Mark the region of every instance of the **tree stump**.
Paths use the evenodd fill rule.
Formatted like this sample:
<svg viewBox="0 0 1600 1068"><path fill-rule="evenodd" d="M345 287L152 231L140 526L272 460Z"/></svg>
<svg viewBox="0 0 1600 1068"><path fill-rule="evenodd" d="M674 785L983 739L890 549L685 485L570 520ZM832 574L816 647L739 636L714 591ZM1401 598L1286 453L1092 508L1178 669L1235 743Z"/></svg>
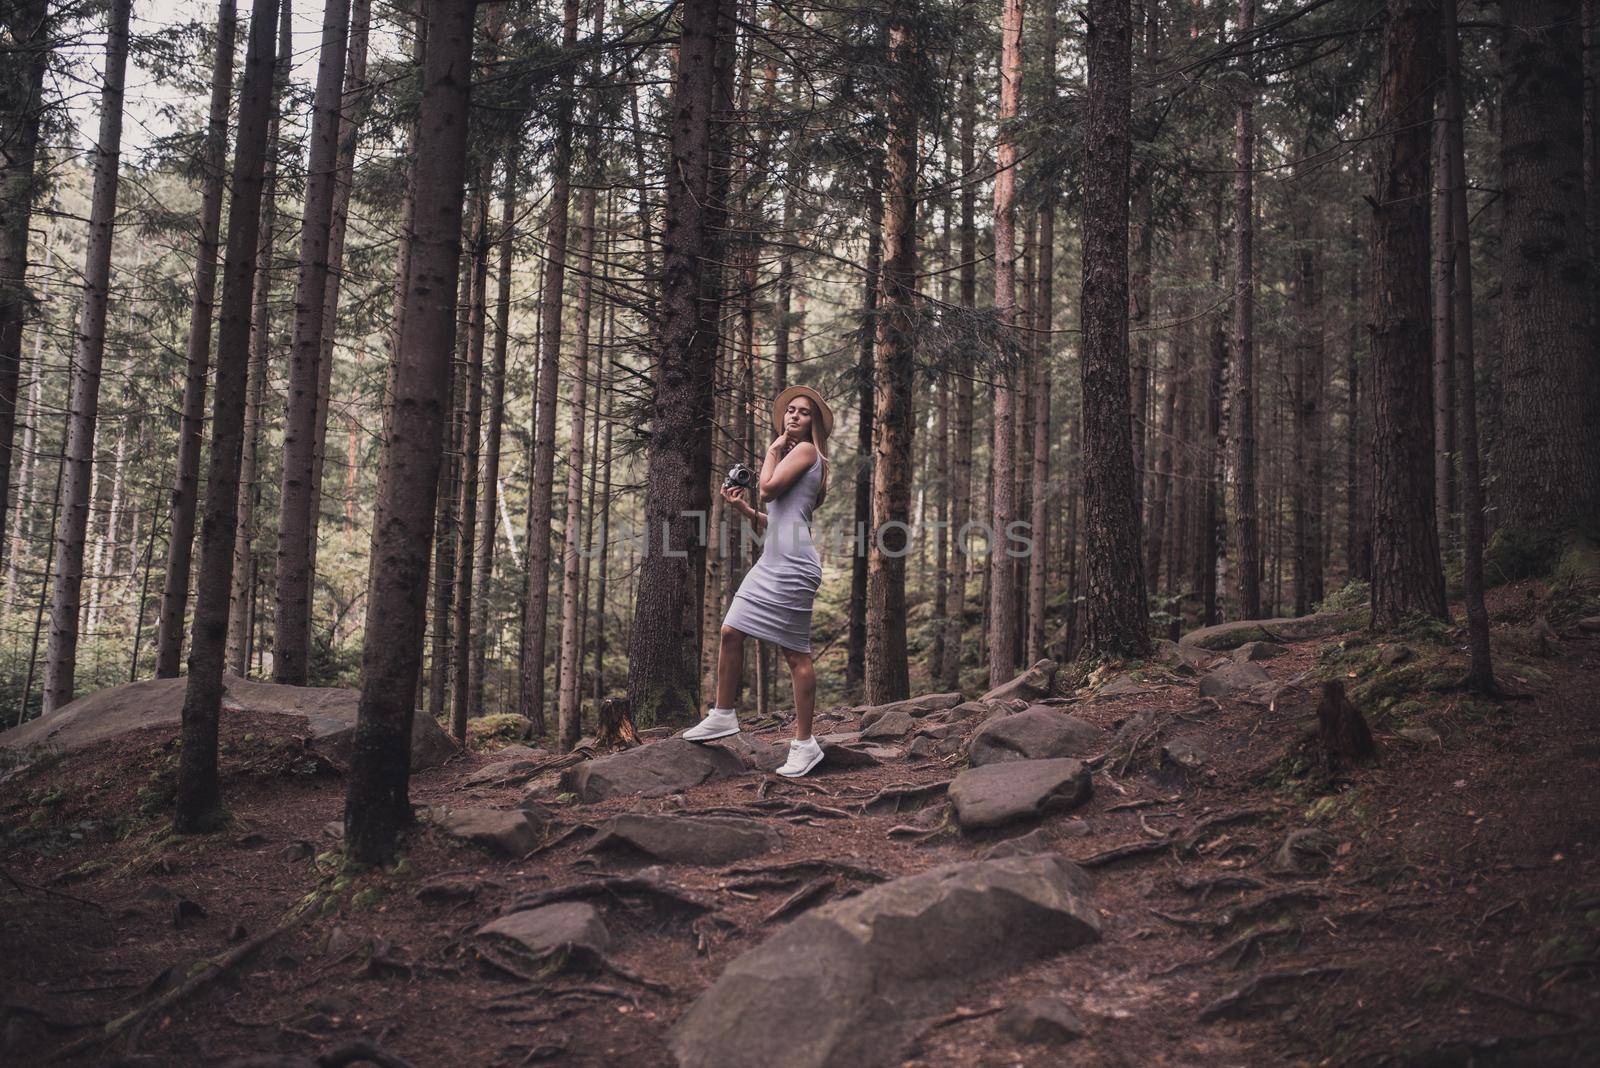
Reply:
<svg viewBox="0 0 1600 1068"><path fill-rule="evenodd" d="M1360 710L1347 699L1342 681L1328 681L1323 684L1321 699L1318 706L1318 738L1321 744L1323 757L1330 770L1337 770L1375 757L1377 752L1376 744Z"/></svg>
<svg viewBox="0 0 1600 1068"><path fill-rule="evenodd" d="M625 698L609 698L603 701L600 707L596 743L596 750L619 750L633 747L640 744L633 718L630 701Z"/></svg>

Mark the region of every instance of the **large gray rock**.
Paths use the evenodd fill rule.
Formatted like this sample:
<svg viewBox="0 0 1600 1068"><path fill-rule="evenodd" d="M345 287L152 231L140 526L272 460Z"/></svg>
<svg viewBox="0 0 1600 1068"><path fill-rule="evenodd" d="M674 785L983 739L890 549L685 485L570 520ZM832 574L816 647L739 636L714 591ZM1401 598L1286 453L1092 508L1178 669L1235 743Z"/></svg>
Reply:
<svg viewBox="0 0 1600 1068"><path fill-rule="evenodd" d="M899 739L905 736L915 728L917 722L908 711L901 709L894 709L865 724L859 734L863 740Z"/></svg>
<svg viewBox="0 0 1600 1068"><path fill-rule="evenodd" d="M670 1033L669 1046L682 1068L715 1068L759 1062L768 1068L859 1068L898 1063L906 1041L976 981L1099 939L1100 923L1082 870L1057 856L1041 855L946 865L879 885L857 896L811 910L735 961L691 1006ZM802 1011L806 1026L787 1029L775 1042L771 1023Z"/></svg>
<svg viewBox="0 0 1600 1068"><path fill-rule="evenodd" d="M902 712L911 718L919 718L960 705L964 699L962 694L953 692L921 695L906 700L873 706L867 706L854 710L861 716L860 725L863 730L884 717L893 713Z"/></svg>
<svg viewBox="0 0 1600 1068"><path fill-rule="evenodd" d="M992 719L984 723L972 737L969 750L971 763L975 766L1011 761L1090 756L1105 750L1109 741L1105 732L1089 722L1037 704L1024 712Z"/></svg>
<svg viewBox="0 0 1600 1068"><path fill-rule="evenodd" d="M610 944L609 932L596 909L587 903L565 902L510 913L479 928L477 937L486 941L505 940L536 956L564 952L575 957L596 959L603 957Z"/></svg>
<svg viewBox="0 0 1600 1068"><path fill-rule="evenodd" d="M182 677L134 682L90 693L48 714L0 734L0 746L18 750L46 746L65 753L146 727L167 727L176 735L188 680ZM223 721L250 721L252 717L275 715L299 718L312 747L337 763L348 765L360 695L356 689L299 687L248 680L232 674L224 674ZM454 742L432 716L419 712L413 718L411 770L435 767L459 751Z"/></svg>
<svg viewBox="0 0 1600 1068"><path fill-rule="evenodd" d="M946 712L947 721L953 723L985 718L991 714L994 707L984 701L964 701Z"/></svg>
<svg viewBox="0 0 1600 1068"><path fill-rule="evenodd" d="M718 743L700 744L677 738L669 738L580 763L564 772L561 781L562 790L574 793L581 802L595 802L623 796L660 797L704 783L750 774L753 769L733 747Z"/></svg>
<svg viewBox="0 0 1600 1068"><path fill-rule="evenodd" d="M770 852L781 844L781 836L776 829L758 820L732 817L661 815L631 813L618 816L603 824L585 851L620 851L642 855L666 862L696 865L720 865Z"/></svg>
<svg viewBox="0 0 1600 1068"><path fill-rule="evenodd" d="M1301 617L1261 620L1235 621L1198 629L1182 635L1179 645L1214 651L1229 651L1251 641L1290 642L1324 637L1363 626L1369 613L1365 608L1350 611L1319 613Z"/></svg>
<svg viewBox="0 0 1600 1068"><path fill-rule="evenodd" d="M542 840L539 824L529 811L521 809L504 810L480 808L442 810L435 818L439 827L447 833L498 853L511 856L524 856L538 846Z"/></svg>
<svg viewBox="0 0 1600 1068"><path fill-rule="evenodd" d="M1049 695L1058 666L1054 660L1041 659L1023 673L985 693L980 699L984 702L1017 698L1032 702Z"/></svg>
<svg viewBox="0 0 1600 1068"><path fill-rule="evenodd" d="M1248 692L1253 686L1270 681L1268 673L1255 662L1228 662L1202 677L1199 686L1199 692L1202 697L1225 698Z"/></svg>
<svg viewBox="0 0 1600 1068"><path fill-rule="evenodd" d="M948 791L958 824L965 830L993 828L1076 807L1088 800L1092 790L1089 770L1081 761L1067 758L1044 760L1029 760L986 765L964 771L953 780Z"/></svg>

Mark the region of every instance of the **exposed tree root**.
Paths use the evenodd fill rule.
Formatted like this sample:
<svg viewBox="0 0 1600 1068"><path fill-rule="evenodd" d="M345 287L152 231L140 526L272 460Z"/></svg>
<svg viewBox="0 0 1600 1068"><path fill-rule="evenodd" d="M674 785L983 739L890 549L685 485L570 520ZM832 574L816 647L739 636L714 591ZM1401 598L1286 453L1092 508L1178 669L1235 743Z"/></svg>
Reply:
<svg viewBox="0 0 1600 1068"><path fill-rule="evenodd" d="M300 925L301 917L284 922L264 934L248 940L220 955L207 959L190 969L185 980L142 1005L106 1023L94 1033L86 1035L57 1052L52 1059L66 1059L105 1043L123 1039L129 1051L135 1046L141 1033L151 1018L179 1004L236 969L271 941Z"/></svg>
<svg viewBox="0 0 1600 1068"><path fill-rule="evenodd" d="M672 908L700 912L712 911L716 906L713 902L691 891L649 878L629 876L609 876L540 891L519 897L500 909L500 915L539 907L556 902L602 897L639 898Z"/></svg>

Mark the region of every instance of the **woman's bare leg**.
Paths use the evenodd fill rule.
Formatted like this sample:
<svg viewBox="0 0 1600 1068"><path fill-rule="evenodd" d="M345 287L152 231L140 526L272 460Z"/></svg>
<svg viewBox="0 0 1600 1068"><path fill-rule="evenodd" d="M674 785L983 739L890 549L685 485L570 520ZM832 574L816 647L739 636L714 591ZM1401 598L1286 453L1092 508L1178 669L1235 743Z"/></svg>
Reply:
<svg viewBox="0 0 1600 1068"><path fill-rule="evenodd" d="M784 654L790 670L796 704L795 737L802 740L812 737L815 694L815 675L811 654L784 650Z"/></svg>
<svg viewBox="0 0 1600 1068"><path fill-rule="evenodd" d="M726 709L735 708L742 682L742 670L744 665L743 644L744 634L733 627L724 625L720 631L720 636L715 707Z"/></svg>

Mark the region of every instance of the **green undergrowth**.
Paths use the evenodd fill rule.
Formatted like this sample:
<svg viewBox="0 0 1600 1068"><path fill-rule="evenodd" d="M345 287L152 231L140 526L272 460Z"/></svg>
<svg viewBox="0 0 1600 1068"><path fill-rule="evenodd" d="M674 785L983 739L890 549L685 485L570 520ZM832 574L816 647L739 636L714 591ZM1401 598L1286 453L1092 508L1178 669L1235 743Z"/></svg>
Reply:
<svg viewBox="0 0 1600 1068"><path fill-rule="evenodd" d="M1354 578L1339 589L1327 595L1316 607L1315 611L1319 613L1347 611L1370 605L1371 593L1370 583Z"/></svg>
<svg viewBox="0 0 1600 1068"><path fill-rule="evenodd" d="M361 864L337 848L318 853L311 860L309 866L318 883L293 906L292 913L321 917L369 911L386 912L388 901L397 894L411 888L416 879L415 869L409 858L402 856L391 866L382 868Z"/></svg>
<svg viewBox="0 0 1600 1068"><path fill-rule="evenodd" d="M1390 631L1360 633L1323 646L1318 655L1317 676L1321 681L1343 681L1348 698L1364 713L1373 727L1387 731L1431 721L1437 727L1441 718L1481 722L1498 717L1502 710L1496 702L1467 693L1462 687L1468 666L1463 637L1457 627L1429 617L1415 617Z"/></svg>

